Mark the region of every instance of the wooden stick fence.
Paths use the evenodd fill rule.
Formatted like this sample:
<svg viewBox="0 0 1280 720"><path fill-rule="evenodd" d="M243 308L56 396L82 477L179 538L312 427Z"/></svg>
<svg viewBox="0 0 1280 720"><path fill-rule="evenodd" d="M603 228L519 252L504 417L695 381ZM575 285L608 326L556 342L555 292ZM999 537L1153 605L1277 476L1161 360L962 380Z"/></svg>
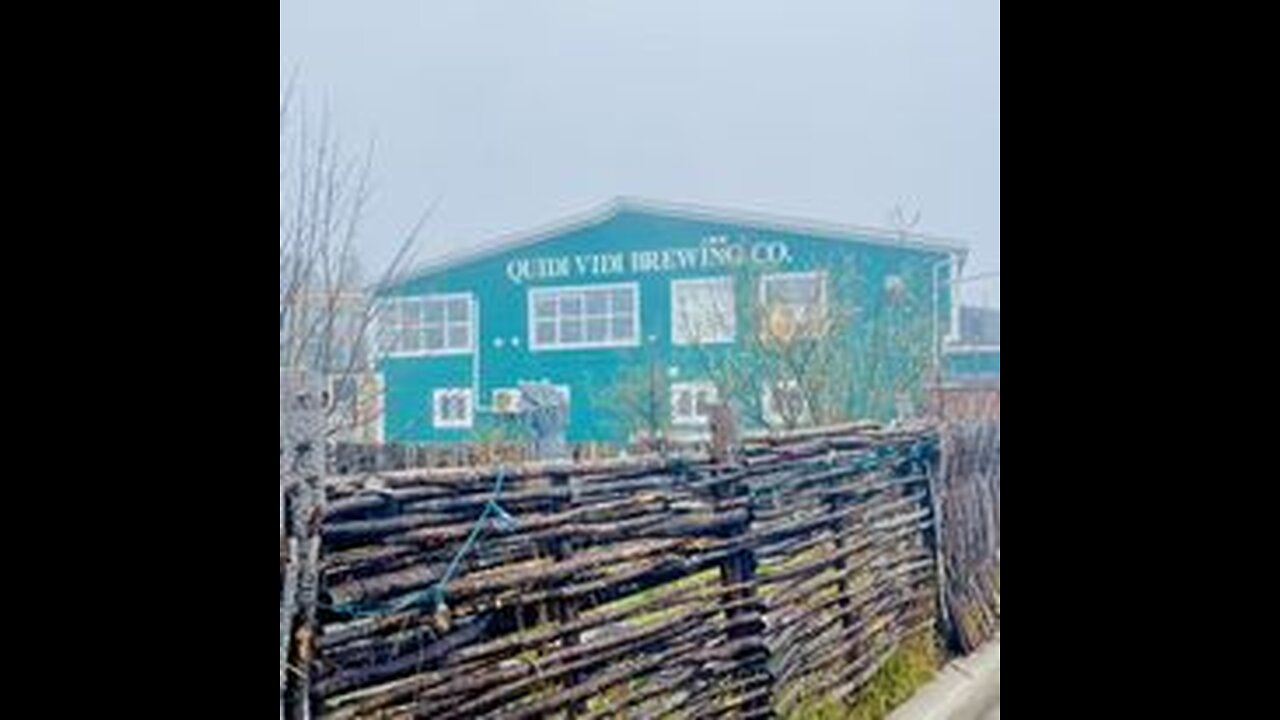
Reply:
<svg viewBox="0 0 1280 720"><path fill-rule="evenodd" d="M959 651L967 653L991 638L999 625L1000 427L999 422L982 422L949 426L944 438L945 467L940 475L938 493L941 521L947 611L954 634L951 639Z"/></svg>
<svg viewBox="0 0 1280 720"><path fill-rule="evenodd" d="M967 556L942 553L934 520L942 441L931 427L888 430L861 425L821 429L749 442L731 457L635 458L583 463L526 463L517 466L404 471L334 478L325 483L319 528L322 543L313 654L304 670L309 682L298 701L322 717L541 718L770 717L786 713L810 696L856 694L904 638L933 629L939 619L939 563L945 558L953 577L967 577Z"/></svg>

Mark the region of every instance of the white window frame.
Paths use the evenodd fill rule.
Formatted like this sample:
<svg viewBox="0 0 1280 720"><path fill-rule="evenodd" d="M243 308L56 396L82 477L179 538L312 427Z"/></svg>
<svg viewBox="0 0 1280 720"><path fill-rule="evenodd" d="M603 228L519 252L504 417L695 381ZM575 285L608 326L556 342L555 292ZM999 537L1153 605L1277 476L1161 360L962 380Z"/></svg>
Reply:
<svg viewBox="0 0 1280 720"><path fill-rule="evenodd" d="M710 424L710 416L697 414L697 393L702 392L708 393L708 403L718 402L718 393L715 383L708 381L684 381L672 383L670 389L671 421L673 425L683 427L704 427ZM687 393L691 395L690 402L691 414L679 414L677 396L682 393Z"/></svg>
<svg viewBox="0 0 1280 720"><path fill-rule="evenodd" d="M473 427L475 413L473 392L471 388L461 387L450 387L433 389L431 406L432 426L439 429L468 429ZM441 416L442 398L450 394L460 394L465 398L466 417L461 419L446 419Z"/></svg>
<svg viewBox="0 0 1280 720"><path fill-rule="evenodd" d="M758 289L760 306L765 312L769 312L768 291L769 283L785 280L803 278L816 280L818 284L818 307L816 311L818 317L826 317L828 312L828 291L827 274L823 271L797 271L795 272L769 273L761 275ZM805 333L797 337L821 337L822 334ZM763 333L763 327L759 330Z"/></svg>
<svg viewBox="0 0 1280 720"><path fill-rule="evenodd" d="M382 330L381 319L385 310L381 307L375 315L375 336L374 349L383 357L393 358L414 357L427 357L469 355L475 351L477 341L476 332L478 326L477 317L479 306L472 292L441 293L411 296L401 296L386 298L379 301L381 305L402 304L408 302L440 302L445 304L458 299L466 299L468 307L468 317L465 324L468 330L468 344L464 347L448 347L449 329L451 324L447 317L447 308L445 318L440 324L446 346L439 349L428 349L424 347L411 351L400 350L385 352L381 352L380 341Z"/></svg>
<svg viewBox="0 0 1280 720"><path fill-rule="evenodd" d="M717 344L730 344L736 341L737 322L736 317L736 301L734 280L733 276L713 276L696 278L676 279L671 280L671 332L672 344L679 346ZM684 320L680 315L680 306L678 298L683 290L690 288L719 288L727 285L729 300L725 334L707 338L694 338L687 336Z"/></svg>
<svg viewBox="0 0 1280 720"><path fill-rule="evenodd" d="M788 420L783 414L775 412L773 399L777 388L784 388L798 392L800 388L797 380L792 379L765 383L762 389L762 394L761 398L763 419L772 427L783 427L787 425ZM795 419L796 425L802 427L812 425L812 408L807 407L803 408L801 417ZM802 394L800 402L805 402Z"/></svg>
<svg viewBox="0 0 1280 720"><path fill-rule="evenodd" d="M548 286L529 289L527 297L527 329L528 347L532 352L547 351L635 347L640 345L641 322L640 317L640 288L637 282L588 285L562 286ZM622 340L586 341L585 314L585 293L591 291L614 291L616 290L630 290L632 299L632 331L630 340ZM566 343L559 340L561 319L558 302L556 311L557 339L552 343L538 342L536 330L536 304L539 298L549 295L558 296L573 293L583 293L583 341ZM611 311L608 317L611 334L613 316Z"/></svg>

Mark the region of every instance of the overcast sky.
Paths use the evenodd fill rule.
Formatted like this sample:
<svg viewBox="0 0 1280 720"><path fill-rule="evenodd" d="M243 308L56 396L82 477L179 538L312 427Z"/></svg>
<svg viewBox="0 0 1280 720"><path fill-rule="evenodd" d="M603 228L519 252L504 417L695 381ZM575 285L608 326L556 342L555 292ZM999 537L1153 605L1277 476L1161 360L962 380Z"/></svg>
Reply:
<svg viewBox="0 0 1280 720"><path fill-rule="evenodd" d="M884 225L894 204L922 212L918 230L965 239L971 250L969 272L998 271L1000 240L999 0L846 0L833 2L718 0L511 0L506 2L418 0L281 0L280 77L296 74L310 101L326 99L345 143L375 141L377 194L364 230L371 262L385 262L403 231L431 202L440 202L418 252L419 259L484 243L496 235L542 225L624 194L866 225ZM998 285L984 299L998 307Z"/></svg>

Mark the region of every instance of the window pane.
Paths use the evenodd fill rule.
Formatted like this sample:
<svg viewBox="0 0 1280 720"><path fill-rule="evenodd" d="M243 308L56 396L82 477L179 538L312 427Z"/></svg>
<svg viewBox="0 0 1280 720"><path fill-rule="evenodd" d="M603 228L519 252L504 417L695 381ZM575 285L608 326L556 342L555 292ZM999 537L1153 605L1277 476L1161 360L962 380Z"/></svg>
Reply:
<svg viewBox="0 0 1280 720"><path fill-rule="evenodd" d="M458 298L448 301L448 320L451 322L466 322L469 318L469 301L465 298Z"/></svg>
<svg viewBox="0 0 1280 720"><path fill-rule="evenodd" d="M421 304L425 306L424 313L424 319L426 322L435 323L443 322L444 318L444 304L440 301L428 301Z"/></svg>
<svg viewBox="0 0 1280 720"><path fill-rule="evenodd" d="M419 324L421 320L421 312L420 305L417 301L405 300L396 303L396 309L394 313L398 325L402 326Z"/></svg>
<svg viewBox="0 0 1280 720"><path fill-rule="evenodd" d="M582 321L575 319L562 319L560 329L560 341L563 343L577 343L582 341L583 337L583 332Z"/></svg>
<svg viewBox="0 0 1280 720"><path fill-rule="evenodd" d="M559 300L560 306L560 312L562 316L580 316L582 313L582 296L578 294L562 295Z"/></svg>
<svg viewBox="0 0 1280 720"><path fill-rule="evenodd" d="M417 330L402 330L399 334L399 352L415 352L421 349L420 332Z"/></svg>
<svg viewBox="0 0 1280 720"><path fill-rule="evenodd" d="M673 337L678 343L699 342L721 342L733 340L734 316L735 311L732 290L732 280L727 278L716 278L687 283L672 284L676 304L673 320Z"/></svg>
<svg viewBox="0 0 1280 720"><path fill-rule="evenodd" d="M424 345L424 348L428 350L438 350L443 348L444 344L444 334L441 326L436 325L434 326L426 326L422 332Z"/></svg>
<svg viewBox="0 0 1280 720"><path fill-rule="evenodd" d="M535 316L541 318L547 318L556 316L556 299L553 297L539 297L535 302Z"/></svg>
<svg viewBox="0 0 1280 720"><path fill-rule="evenodd" d="M379 353L384 353L395 352L398 342L398 330L389 326L385 323L379 322L376 328L377 332L376 337L376 346Z"/></svg>
<svg viewBox="0 0 1280 720"><path fill-rule="evenodd" d="M708 406L709 400L709 393L705 390L699 390L696 395L695 414L700 417L706 417L709 412Z"/></svg>
<svg viewBox="0 0 1280 720"><path fill-rule="evenodd" d="M602 315L607 314L608 310L609 294L607 291L591 291L586 294L586 313L589 315Z"/></svg>
<svg viewBox="0 0 1280 720"><path fill-rule="evenodd" d="M612 320L612 326L611 339L616 340L630 340L634 339L633 317L629 315L615 315Z"/></svg>
<svg viewBox="0 0 1280 720"><path fill-rule="evenodd" d="M538 344L551 344L555 342L556 338L556 324L554 320L551 321L540 321L536 323L535 330L535 339Z"/></svg>
<svg viewBox="0 0 1280 720"><path fill-rule="evenodd" d="M632 290L628 289L618 289L612 291L613 308L614 312L630 312L634 307Z"/></svg>
<svg viewBox="0 0 1280 720"><path fill-rule="evenodd" d="M469 325L462 325L454 324L449 326L448 337L448 347L452 349L463 349L469 347Z"/></svg>
<svg viewBox="0 0 1280 720"><path fill-rule="evenodd" d="M602 342L606 340L608 329L608 319L600 317L600 318L593 317L588 319L586 325L586 337L589 342Z"/></svg>

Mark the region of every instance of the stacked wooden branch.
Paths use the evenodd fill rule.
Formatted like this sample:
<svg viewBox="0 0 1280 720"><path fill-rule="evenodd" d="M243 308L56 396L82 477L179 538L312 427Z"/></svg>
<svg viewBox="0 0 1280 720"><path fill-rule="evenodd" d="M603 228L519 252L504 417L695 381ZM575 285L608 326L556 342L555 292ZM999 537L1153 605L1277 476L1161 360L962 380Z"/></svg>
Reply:
<svg viewBox="0 0 1280 720"><path fill-rule="evenodd" d="M903 638L929 628L935 619L936 559L927 538L934 524L928 480L936 469L937 437L926 427L888 431L860 424L751 440L733 460L716 463L708 457L618 459L587 463L528 463L519 466L402 471L337 478L325 485L317 651L306 669L319 712L328 717L536 718L541 717L767 717L814 693L854 693Z"/></svg>

